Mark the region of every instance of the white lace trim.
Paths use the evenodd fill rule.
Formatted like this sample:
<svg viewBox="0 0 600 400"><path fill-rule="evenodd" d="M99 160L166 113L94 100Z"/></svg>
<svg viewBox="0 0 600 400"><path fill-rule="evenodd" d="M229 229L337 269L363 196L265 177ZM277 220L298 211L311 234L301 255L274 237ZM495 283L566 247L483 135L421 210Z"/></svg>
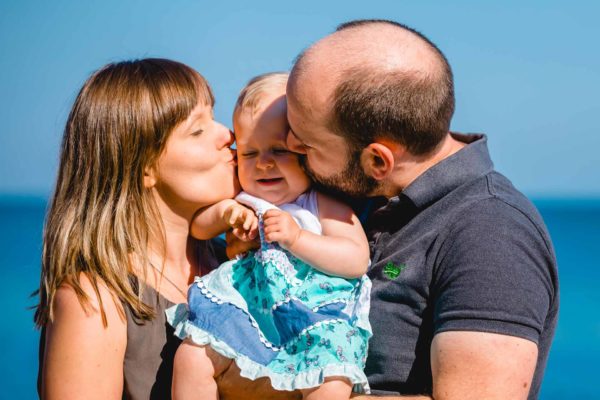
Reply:
<svg viewBox="0 0 600 400"><path fill-rule="evenodd" d="M260 263L271 262L283 276L289 284L296 287L302 285L303 281L295 277L296 270L292 262L289 260L290 254L286 254L283 250L275 248L262 248L254 253L255 260Z"/></svg>

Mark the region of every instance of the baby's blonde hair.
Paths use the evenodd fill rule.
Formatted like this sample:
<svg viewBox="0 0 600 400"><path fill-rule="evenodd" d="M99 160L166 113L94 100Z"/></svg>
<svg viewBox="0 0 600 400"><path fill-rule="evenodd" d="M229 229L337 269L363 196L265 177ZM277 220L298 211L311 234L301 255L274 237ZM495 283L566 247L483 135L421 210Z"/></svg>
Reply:
<svg viewBox="0 0 600 400"><path fill-rule="evenodd" d="M262 74L251 79L241 91L238 97L234 111L234 116L243 111L250 111L253 115L258 109L262 95L275 89L285 89L290 74L286 72L272 72L268 73Z"/></svg>

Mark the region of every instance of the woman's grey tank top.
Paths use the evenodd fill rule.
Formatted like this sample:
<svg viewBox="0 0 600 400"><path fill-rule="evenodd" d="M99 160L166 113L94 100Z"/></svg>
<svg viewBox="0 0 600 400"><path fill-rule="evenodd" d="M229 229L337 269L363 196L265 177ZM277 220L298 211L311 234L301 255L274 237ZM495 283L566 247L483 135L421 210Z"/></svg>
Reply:
<svg viewBox="0 0 600 400"><path fill-rule="evenodd" d="M129 308L125 306L127 322L127 344L124 361L124 383L123 398L128 400L149 399L169 399L171 394L171 384L174 355L180 341L173 333L173 329L166 323L165 310L173 304L155 291L152 287L145 285L142 296L144 302L155 309L156 317L151 321L140 321L134 316Z"/></svg>
<svg viewBox="0 0 600 400"><path fill-rule="evenodd" d="M124 378L123 399L131 400L170 399L174 355L181 341L173 333L173 329L166 321L165 310L174 304L159 294L151 287L143 283L144 287L142 296L144 302L155 309L156 317L151 321L141 321L133 315L129 307L125 307L127 322L127 344L124 361ZM216 245L212 246L206 241L206 245L198 252L202 255L200 261L201 273L205 274L219 265L219 261L226 259L223 246Z"/></svg>

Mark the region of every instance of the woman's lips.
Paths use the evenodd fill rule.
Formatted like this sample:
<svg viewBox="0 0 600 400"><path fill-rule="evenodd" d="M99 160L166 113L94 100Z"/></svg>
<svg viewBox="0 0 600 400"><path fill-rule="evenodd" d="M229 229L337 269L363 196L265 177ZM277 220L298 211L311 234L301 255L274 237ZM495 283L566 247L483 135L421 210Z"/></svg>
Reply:
<svg viewBox="0 0 600 400"><path fill-rule="evenodd" d="M270 186L275 185L283 181L283 178L272 178L268 179L258 179L257 182L261 185Z"/></svg>
<svg viewBox="0 0 600 400"><path fill-rule="evenodd" d="M237 165L237 152L235 150L231 149L230 148L231 154L231 159L227 162L232 164Z"/></svg>

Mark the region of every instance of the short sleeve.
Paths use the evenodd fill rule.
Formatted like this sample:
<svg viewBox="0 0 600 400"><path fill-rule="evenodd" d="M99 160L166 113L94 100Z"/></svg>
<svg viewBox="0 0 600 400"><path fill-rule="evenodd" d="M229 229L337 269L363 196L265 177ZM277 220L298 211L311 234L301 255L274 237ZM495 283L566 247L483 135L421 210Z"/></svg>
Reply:
<svg viewBox="0 0 600 400"><path fill-rule="evenodd" d="M541 232L528 216L512 206L496 198L478 201L459 215L447 228L444 241L440 248L433 275L432 289L434 321L434 334L445 331L477 331L503 334L525 338L537 343L546 318L554 298L555 286L553 278L554 256Z"/></svg>

